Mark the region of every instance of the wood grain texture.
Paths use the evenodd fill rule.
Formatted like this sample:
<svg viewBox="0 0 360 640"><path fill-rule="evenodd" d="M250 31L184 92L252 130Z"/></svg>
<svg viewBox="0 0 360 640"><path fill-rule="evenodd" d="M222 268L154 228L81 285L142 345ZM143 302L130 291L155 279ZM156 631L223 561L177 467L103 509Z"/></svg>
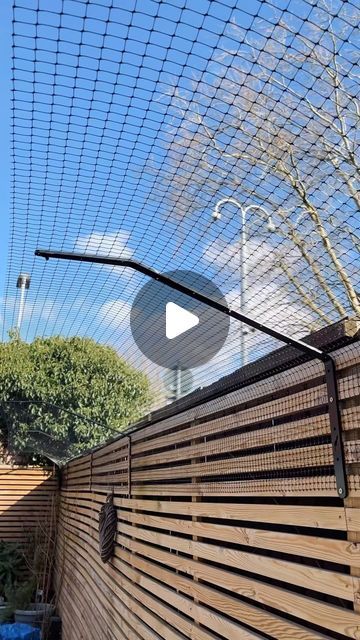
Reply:
<svg viewBox="0 0 360 640"><path fill-rule="evenodd" d="M40 520L45 520L58 489L58 479L54 475L52 469L7 466L1 465L0 470L0 540L15 541L19 543L25 542L31 532Z"/></svg>
<svg viewBox="0 0 360 640"><path fill-rule="evenodd" d="M360 343L341 348L334 355L338 368L349 496L345 504L337 497L323 366L316 361L302 364L148 425L69 463L63 471L59 520L56 578L64 620L64 640L110 640L260 640L266 638L285 640L329 640L335 636L360 640L360 429L360 383L358 374ZM113 494L118 517L114 558L104 566L98 555L98 515L110 490ZM5 515L4 530L11 532L15 518ZM34 482L30 475L20 490Z"/></svg>
<svg viewBox="0 0 360 640"><path fill-rule="evenodd" d="M234 635L233 630L230 626L233 618L244 622L261 631L276 633L276 637L282 640L293 638L301 640L322 640L328 636L308 630L301 626L282 619L278 616L267 612L245 603L232 596L223 595L215 590L204 585L197 585L197 592L203 602L210 605L210 610L205 604L201 605L194 604L192 597L193 582L191 578L176 578L176 585L181 589L174 589L173 580L169 581L170 572L160 568L152 563L137 556L132 556L128 551L119 549L117 555L112 564L121 574L114 573L110 568L112 581L110 589L115 589L118 584L125 587L133 596L157 611L163 611L165 602L178 610L172 617L176 623L176 627L187 633L186 638L199 638L205 640L209 631L205 632L195 628L188 617L186 625L179 618L179 613L196 618L213 629L217 630L226 638L233 640L243 636ZM72 546L74 553L72 560L75 561L79 540L87 544L87 550L81 548L80 553L82 557L89 553L93 563L97 564L93 540L88 536L67 525L64 528L63 540L66 536L66 544L68 551ZM215 599L217 600L218 613L212 609ZM164 629L164 638L168 637ZM230 619L225 616L230 614Z"/></svg>

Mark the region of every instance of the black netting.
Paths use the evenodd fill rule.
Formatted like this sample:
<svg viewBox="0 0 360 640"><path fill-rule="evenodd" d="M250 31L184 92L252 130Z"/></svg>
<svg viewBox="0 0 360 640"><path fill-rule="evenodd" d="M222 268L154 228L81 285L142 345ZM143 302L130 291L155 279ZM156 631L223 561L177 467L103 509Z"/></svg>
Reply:
<svg viewBox="0 0 360 640"><path fill-rule="evenodd" d="M58 261L46 262L33 256L36 248L94 253L134 258L160 271L186 269L201 273L220 287L232 308L240 309L278 329L299 337L348 315L359 315L359 160L357 128L360 116L356 66L358 55L360 5L358 0L269 0L265 1L149 0L16 0L14 7L13 52L13 190L12 221L3 335L16 323L17 303L15 284L20 271L32 274L21 333L28 341L39 335L84 335L113 346L132 363L148 373L158 393L156 405L165 404L162 370L141 355L131 336L128 317L133 299L146 278L127 269ZM233 322L226 344L211 362L194 371L193 387L210 384L245 362L239 348L241 327ZM247 361L252 361L280 345L263 335L248 331L245 337ZM236 202L224 202L213 217L216 202L232 197ZM244 290L240 292L240 272Z"/></svg>

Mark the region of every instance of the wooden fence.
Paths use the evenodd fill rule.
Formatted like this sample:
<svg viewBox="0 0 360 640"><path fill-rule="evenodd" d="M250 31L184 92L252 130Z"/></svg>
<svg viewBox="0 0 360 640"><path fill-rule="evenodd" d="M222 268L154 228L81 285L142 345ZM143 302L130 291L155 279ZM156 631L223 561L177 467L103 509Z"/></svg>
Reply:
<svg viewBox="0 0 360 640"><path fill-rule="evenodd" d="M22 467L6 465L0 465L0 540L15 541L20 543L25 541L28 535L38 522L46 518L58 488L58 481L52 469L48 469L32 467Z"/></svg>
<svg viewBox="0 0 360 640"><path fill-rule="evenodd" d="M334 352L337 365L349 489L349 496L345 502L338 498L335 483L323 365L315 360L265 377L257 382L159 420L151 419L148 425L68 464L63 473L56 579L65 640L221 640L256 640L270 638L290 640L360 639L360 472L359 461L360 431L360 342L354 342ZM118 518L115 556L109 564L103 565L98 554L98 513L109 492L113 492Z"/></svg>

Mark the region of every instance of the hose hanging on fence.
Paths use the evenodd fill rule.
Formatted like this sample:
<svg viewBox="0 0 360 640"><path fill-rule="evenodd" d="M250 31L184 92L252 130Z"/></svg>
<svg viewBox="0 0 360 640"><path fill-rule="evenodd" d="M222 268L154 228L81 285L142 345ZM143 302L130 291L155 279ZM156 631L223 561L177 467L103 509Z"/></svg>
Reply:
<svg viewBox="0 0 360 640"><path fill-rule="evenodd" d="M106 499L106 503L101 508L99 516L99 547L101 560L105 563L112 557L114 552L115 538L117 527L117 514L116 509L113 504L113 494L109 494Z"/></svg>

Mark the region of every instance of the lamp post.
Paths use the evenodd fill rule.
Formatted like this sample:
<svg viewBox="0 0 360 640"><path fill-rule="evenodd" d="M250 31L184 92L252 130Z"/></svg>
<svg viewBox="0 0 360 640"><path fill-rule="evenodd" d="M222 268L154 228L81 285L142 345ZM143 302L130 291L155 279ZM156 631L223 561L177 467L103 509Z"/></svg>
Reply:
<svg viewBox="0 0 360 640"><path fill-rule="evenodd" d="M18 313L17 322L16 327L20 335L20 333L23 316L25 304L26 292L30 286L30 275L25 273L20 273L18 277L16 286L20 291L20 297Z"/></svg>
<svg viewBox="0 0 360 640"><path fill-rule="evenodd" d="M244 208L239 201L232 197L224 197L216 203L212 216L214 222L221 218L220 208L227 203L235 205L240 211L241 215L241 229L240 252L240 307L242 312L246 314L246 300L247 278L247 249L246 245L247 239L246 217L248 212L253 209L263 212L267 222L267 231L274 232L276 228L271 216L264 207L257 205L250 205ZM247 364L247 348L244 329L241 325L240 332L240 343L241 365Z"/></svg>

